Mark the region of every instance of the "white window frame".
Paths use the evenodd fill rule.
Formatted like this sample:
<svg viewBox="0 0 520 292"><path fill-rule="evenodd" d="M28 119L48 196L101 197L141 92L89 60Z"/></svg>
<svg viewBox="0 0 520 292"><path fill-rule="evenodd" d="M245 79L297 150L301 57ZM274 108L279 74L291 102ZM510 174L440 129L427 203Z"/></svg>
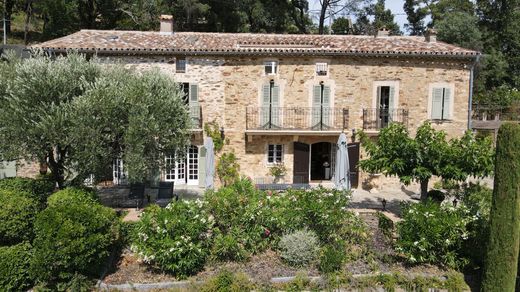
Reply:
<svg viewBox="0 0 520 292"><path fill-rule="evenodd" d="M326 62L317 62L316 65L315 71L317 76L327 76L328 74L328 63Z"/></svg>
<svg viewBox="0 0 520 292"><path fill-rule="evenodd" d="M285 148L283 144L267 144L267 151L266 159L267 165L275 165L284 163L284 152ZM272 162L270 162L270 146L273 146L273 157ZM280 151L280 160L281 161L277 162L277 152ZM277 146L279 146L282 148L278 150L276 150Z"/></svg>
<svg viewBox="0 0 520 292"><path fill-rule="evenodd" d="M394 101L393 108L398 110L399 106L399 83L401 83L397 80L392 80L390 81L374 81L373 84L373 90L372 107L373 109L378 108L378 87L383 86L395 87L394 88Z"/></svg>
<svg viewBox="0 0 520 292"><path fill-rule="evenodd" d="M128 184L128 174L124 165L124 162L122 158L116 158L113 162L112 170L113 172L113 181L114 185L124 185Z"/></svg>
<svg viewBox="0 0 520 292"><path fill-rule="evenodd" d="M177 58L175 61L175 72L178 73L186 73L187 71L187 67L188 63L187 58ZM184 62L184 70L183 70L178 67L181 62Z"/></svg>
<svg viewBox="0 0 520 292"><path fill-rule="evenodd" d="M427 116L429 120L436 121L449 121L453 120L454 109L455 93L455 88L454 83L442 82L438 82L436 83L431 83L429 84L428 93L428 97ZM432 119L432 109L433 93L433 89L436 88L446 88L450 89L451 93L451 99L449 105L449 116L448 118L438 119Z"/></svg>
<svg viewBox="0 0 520 292"><path fill-rule="evenodd" d="M275 60L267 60L269 61L264 61L263 65L264 69L264 71L263 71L265 76L274 76L278 74L278 72L279 62ZM267 68L271 67L271 73L267 73Z"/></svg>

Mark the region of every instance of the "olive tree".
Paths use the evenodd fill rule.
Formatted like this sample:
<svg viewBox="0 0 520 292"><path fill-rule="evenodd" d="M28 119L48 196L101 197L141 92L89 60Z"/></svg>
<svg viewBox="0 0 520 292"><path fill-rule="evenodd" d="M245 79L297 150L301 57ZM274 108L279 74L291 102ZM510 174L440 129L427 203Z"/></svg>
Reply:
<svg viewBox="0 0 520 292"><path fill-rule="evenodd" d="M398 123L394 123L380 131L379 136L376 141L361 132L361 142L368 156L365 160L360 161L360 166L363 170L373 173L381 173L387 176L397 176L401 182L407 185L414 181L420 183L422 200L426 200L429 180L434 176L459 181L465 181L469 176L482 177L492 174L493 166L493 156L494 152L491 140L487 138L477 139L471 131L467 131L461 138L447 140L445 131L436 131L429 122L425 122L417 130L415 137L411 137L405 126Z"/></svg>
<svg viewBox="0 0 520 292"><path fill-rule="evenodd" d="M174 81L156 71L139 74L122 69L119 65L103 66L94 60L89 60L83 55L71 52L65 56L51 57L39 52L31 58L23 60L8 58L0 67L8 76L0 85L0 157L7 160L18 160L23 159L47 163L54 179L60 188L70 179L79 174L79 178L91 174L98 174L100 169L106 168L112 164L112 159L124 152L127 167L136 180L142 180L143 175L151 172L152 168L159 166L162 151L173 152L187 143L189 136L189 113L181 98L180 90Z"/></svg>

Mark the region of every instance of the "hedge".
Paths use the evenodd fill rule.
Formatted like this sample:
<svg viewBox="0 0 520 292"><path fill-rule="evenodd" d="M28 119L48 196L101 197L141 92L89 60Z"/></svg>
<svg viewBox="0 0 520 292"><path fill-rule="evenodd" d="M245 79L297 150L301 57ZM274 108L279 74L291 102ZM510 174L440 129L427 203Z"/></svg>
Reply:
<svg viewBox="0 0 520 292"><path fill-rule="evenodd" d="M36 216L39 210L39 202L32 199L28 193L3 190L0 189L0 245L10 245L22 242L22 241L31 240L33 236L33 224Z"/></svg>

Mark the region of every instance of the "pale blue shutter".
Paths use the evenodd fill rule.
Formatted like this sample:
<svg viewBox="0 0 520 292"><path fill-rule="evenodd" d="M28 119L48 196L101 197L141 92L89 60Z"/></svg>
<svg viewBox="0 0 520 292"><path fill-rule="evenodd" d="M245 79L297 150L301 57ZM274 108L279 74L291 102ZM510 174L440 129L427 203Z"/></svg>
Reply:
<svg viewBox="0 0 520 292"><path fill-rule="evenodd" d="M389 101L388 116L389 122L391 122L397 118L397 115L395 101L395 88L392 86L390 86L389 89Z"/></svg>
<svg viewBox="0 0 520 292"><path fill-rule="evenodd" d="M323 115L322 117L323 125L326 126L330 127L331 125L331 116L332 114L330 113L331 109L331 90L329 86L324 86L323 91L323 97L322 101L323 111L322 110Z"/></svg>
<svg viewBox="0 0 520 292"><path fill-rule="evenodd" d="M262 88L262 102L260 110L260 123L262 127L268 127L269 121L269 115L270 95L270 85L264 85Z"/></svg>
<svg viewBox="0 0 520 292"><path fill-rule="evenodd" d="M432 119L442 119L442 112L443 92L443 88L433 88L432 97L431 118Z"/></svg>
<svg viewBox="0 0 520 292"><path fill-rule="evenodd" d="M199 174L198 178L199 180L199 187L205 188L204 187L206 186L205 181L206 183L206 155L207 151L205 147L200 147L199 149L199 153L198 168Z"/></svg>
<svg viewBox="0 0 520 292"><path fill-rule="evenodd" d="M311 114L311 125L314 130L316 127L320 127L322 125L319 125L320 121L320 116L321 96L321 86L314 86L313 89L312 105Z"/></svg>
<svg viewBox="0 0 520 292"><path fill-rule="evenodd" d="M272 87L271 105L272 105L271 111L272 121L271 119L272 125L279 127L281 126L280 122L281 118L280 99L280 87L276 85Z"/></svg>
<svg viewBox="0 0 520 292"><path fill-rule="evenodd" d="M189 98L190 116L192 120L193 126L195 128L201 128L200 119L201 117L200 112L200 108L198 100L198 85L194 84L190 84L189 93Z"/></svg>
<svg viewBox="0 0 520 292"><path fill-rule="evenodd" d="M1 179L9 177L15 177L16 175L16 162L14 161L0 161L0 179Z"/></svg>
<svg viewBox="0 0 520 292"><path fill-rule="evenodd" d="M451 119L451 90L448 88L444 88L443 110L442 118L445 119Z"/></svg>

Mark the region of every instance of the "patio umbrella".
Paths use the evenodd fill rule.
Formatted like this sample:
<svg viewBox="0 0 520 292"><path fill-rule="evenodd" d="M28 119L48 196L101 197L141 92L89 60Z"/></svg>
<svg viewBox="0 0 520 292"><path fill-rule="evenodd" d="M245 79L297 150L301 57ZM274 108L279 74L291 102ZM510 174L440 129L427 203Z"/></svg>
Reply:
<svg viewBox="0 0 520 292"><path fill-rule="evenodd" d="M205 183L206 189L212 189L213 187L214 175L214 165L215 161L214 152L214 145L213 141L210 137L206 137L204 142L204 146L206 149L206 174Z"/></svg>
<svg viewBox="0 0 520 292"><path fill-rule="evenodd" d="M341 133L338 140L337 145L336 158L334 176L334 182L337 189L344 190L350 190L349 167L348 146L346 134Z"/></svg>

